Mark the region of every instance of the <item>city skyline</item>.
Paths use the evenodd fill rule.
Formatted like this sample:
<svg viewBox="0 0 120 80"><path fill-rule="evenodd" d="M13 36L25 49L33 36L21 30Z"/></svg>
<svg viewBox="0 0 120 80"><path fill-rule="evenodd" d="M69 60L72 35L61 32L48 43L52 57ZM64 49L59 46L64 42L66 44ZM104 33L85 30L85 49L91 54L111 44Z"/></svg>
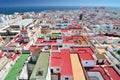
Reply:
<svg viewBox="0 0 120 80"><path fill-rule="evenodd" d="M15 7L19 6L23 7L21 6L32 6L30 7L35 6L99 6L114 7L120 7L119 3L120 5L120 0L98 0L100 1L96 0L58 0L60 1L52 0L41 0L43 1L37 0L33 0L35 1L29 0L18 0L20 1L16 0L11 0L13 1L9 0L0 0L0 7L4 7L11 6L11 7L15 6Z"/></svg>

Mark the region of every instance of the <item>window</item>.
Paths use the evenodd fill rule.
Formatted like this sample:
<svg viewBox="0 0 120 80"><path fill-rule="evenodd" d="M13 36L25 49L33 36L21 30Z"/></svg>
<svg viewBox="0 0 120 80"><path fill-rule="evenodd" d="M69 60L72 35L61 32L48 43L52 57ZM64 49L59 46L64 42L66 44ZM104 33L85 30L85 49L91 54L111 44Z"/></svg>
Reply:
<svg viewBox="0 0 120 80"><path fill-rule="evenodd" d="M69 80L70 79L66 77L65 80Z"/></svg>
<svg viewBox="0 0 120 80"><path fill-rule="evenodd" d="M118 30L118 26L116 29Z"/></svg>
<svg viewBox="0 0 120 80"><path fill-rule="evenodd" d="M64 46L67 47L67 45Z"/></svg>
<svg viewBox="0 0 120 80"><path fill-rule="evenodd" d="M58 68L55 70L59 71L61 69Z"/></svg>
<svg viewBox="0 0 120 80"><path fill-rule="evenodd" d="M53 69L51 69L51 73L53 73Z"/></svg>
<svg viewBox="0 0 120 80"><path fill-rule="evenodd" d="M112 28L115 29L115 27Z"/></svg>
<svg viewBox="0 0 120 80"><path fill-rule="evenodd" d="M14 52L14 50L9 50L9 52Z"/></svg>
<svg viewBox="0 0 120 80"><path fill-rule="evenodd" d="M87 61L86 64L88 63Z"/></svg>
<svg viewBox="0 0 120 80"><path fill-rule="evenodd" d="M62 45L59 45L60 48L62 48Z"/></svg>

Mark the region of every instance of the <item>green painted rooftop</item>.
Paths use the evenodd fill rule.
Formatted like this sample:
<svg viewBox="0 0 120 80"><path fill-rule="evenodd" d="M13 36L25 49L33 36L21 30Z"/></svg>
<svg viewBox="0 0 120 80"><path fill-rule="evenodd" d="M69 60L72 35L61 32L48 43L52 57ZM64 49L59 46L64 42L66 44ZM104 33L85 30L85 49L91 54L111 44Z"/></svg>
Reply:
<svg viewBox="0 0 120 80"><path fill-rule="evenodd" d="M61 33L52 33L52 36L57 37L61 36Z"/></svg>
<svg viewBox="0 0 120 80"><path fill-rule="evenodd" d="M49 61L50 54L48 53L40 53L39 57L35 66L33 70L31 75L30 80L39 79L45 79L47 75L48 71ZM39 71L42 71L42 74L38 74Z"/></svg>
<svg viewBox="0 0 120 80"><path fill-rule="evenodd" d="M7 75L5 79L6 80L16 80L16 78L18 75L23 66L25 61L28 57L29 54L21 54L20 58L19 58L12 68Z"/></svg>

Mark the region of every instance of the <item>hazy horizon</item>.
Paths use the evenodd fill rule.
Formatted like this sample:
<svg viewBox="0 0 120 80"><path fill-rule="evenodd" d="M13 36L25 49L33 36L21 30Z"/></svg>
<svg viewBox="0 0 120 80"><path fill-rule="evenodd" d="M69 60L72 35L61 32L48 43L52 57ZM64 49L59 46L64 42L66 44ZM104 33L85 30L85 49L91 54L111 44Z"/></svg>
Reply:
<svg viewBox="0 0 120 80"><path fill-rule="evenodd" d="M60 1L56 0L58 1L54 0L33 0L35 1L29 0L18 0L20 1L16 0L0 0L0 7L34 7L49 6L86 6L90 7L88 6L94 7L98 7L102 6L107 7L120 7L120 0L58 0Z"/></svg>

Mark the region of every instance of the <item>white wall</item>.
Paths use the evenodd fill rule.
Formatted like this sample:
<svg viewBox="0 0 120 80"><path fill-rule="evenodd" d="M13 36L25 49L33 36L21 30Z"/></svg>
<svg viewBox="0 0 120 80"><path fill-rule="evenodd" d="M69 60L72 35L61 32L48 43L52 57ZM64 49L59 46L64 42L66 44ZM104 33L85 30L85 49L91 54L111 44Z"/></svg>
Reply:
<svg viewBox="0 0 120 80"><path fill-rule="evenodd" d="M3 17L0 17L0 23L3 23L5 21Z"/></svg>
<svg viewBox="0 0 120 80"><path fill-rule="evenodd" d="M98 63L102 63L103 60L105 62L107 60L100 59L99 58Z"/></svg>
<svg viewBox="0 0 120 80"><path fill-rule="evenodd" d="M28 64L25 64L20 73L18 77L20 78L18 79L26 79L27 80L28 78L27 65Z"/></svg>
<svg viewBox="0 0 120 80"><path fill-rule="evenodd" d="M65 80L65 78L68 78L68 80L73 80L73 77L71 76L65 76L61 75L61 80Z"/></svg>
<svg viewBox="0 0 120 80"><path fill-rule="evenodd" d="M62 44L62 40L61 39L57 39L57 44Z"/></svg>
<svg viewBox="0 0 120 80"><path fill-rule="evenodd" d="M83 60L81 61L83 66L84 67L94 67L96 64L95 60Z"/></svg>
<svg viewBox="0 0 120 80"><path fill-rule="evenodd" d="M59 67L51 67L52 70L53 68L53 73L60 73L61 72L61 68ZM58 69L60 70L57 70Z"/></svg>
<svg viewBox="0 0 120 80"><path fill-rule="evenodd" d="M104 80L100 72L87 72L88 76L91 77L95 77L99 79L100 80Z"/></svg>
<svg viewBox="0 0 120 80"><path fill-rule="evenodd" d="M48 66L48 72L46 78L46 80L51 80L51 76L50 69Z"/></svg>
<svg viewBox="0 0 120 80"><path fill-rule="evenodd" d="M112 56L110 52L107 52L107 55L110 60L115 64L118 64L119 62L116 58Z"/></svg>

